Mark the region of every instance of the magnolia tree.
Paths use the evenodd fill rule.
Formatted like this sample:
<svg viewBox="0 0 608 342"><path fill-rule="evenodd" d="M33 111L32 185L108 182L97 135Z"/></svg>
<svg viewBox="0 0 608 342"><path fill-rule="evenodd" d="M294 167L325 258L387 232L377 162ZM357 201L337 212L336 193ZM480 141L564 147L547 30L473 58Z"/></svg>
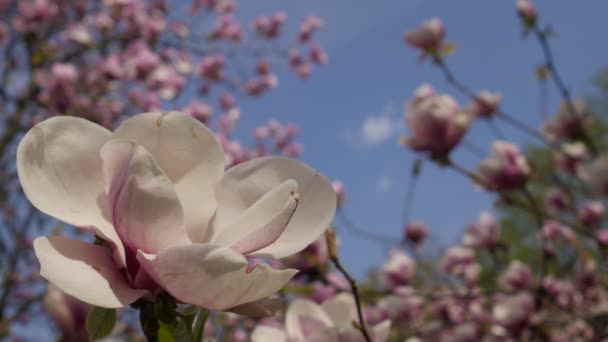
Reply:
<svg viewBox="0 0 608 342"><path fill-rule="evenodd" d="M64 341L127 337L155 341L432 341L601 340L607 337L608 300L604 272L608 230L602 229L608 182L604 121L583 101L572 97L555 64L547 31L531 2L520 0L515 5L526 38L537 39L545 60L536 72L541 83L552 82L563 100L555 115L537 129L506 113L497 92L471 90L448 66L452 45L443 41L446 30L438 17L404 34L405 44L420 52L420 59L436 67L454 91L470 98L466 105L424 83L405 104L405 120L410 132L400 143L419 157L412 168L408 202L414 199L414 185L424 163L433 163L470 179L475 187L495 194L498 218L485 212L467 226L462 242L445 250L439 259L421 252L429 231L422 221L405 221L402 243L395 243L374 232L362 231L342 212L347 200L343 183L330 181L296 158L300 147L293 141L298 129L272 122L255 130L256 146L242 145L232 133L240 114L235 98L246 95L258 96L278 84L271 67L283 61L298 77L307 77L313 64L322 64L328 58L311 37L323 22L311 16L302 23L292 46L287 39L279 49L269 42L279 39L286 16L280 13L243 25L236 20L237 5L231 1L195 1L191 4L121 0L100 1L2 1L2 100L5 113L0 144L3 177L2 294L0 305L1 336L16 335L19 326L33 325L45 310ZM332 226L342 224L360 234L392 245L386 260L364 281L356 281L338 259L338 240ZM461 145L471 126L485 121L497 137L490 154L471 167L460 164L451 153ZM506 139L499 127L505 123L529 135L533 142L524 150ZM238 55L250 58L246 66L235 60Z"/></svg>

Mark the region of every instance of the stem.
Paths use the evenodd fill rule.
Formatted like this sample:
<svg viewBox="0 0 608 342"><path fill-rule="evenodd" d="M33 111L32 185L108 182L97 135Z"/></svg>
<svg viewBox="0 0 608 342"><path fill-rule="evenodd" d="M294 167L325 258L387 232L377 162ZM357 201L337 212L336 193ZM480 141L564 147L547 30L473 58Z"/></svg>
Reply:
<svg viewBox="0 0 608 342"><path fill-rule="evenodd" d="M328 248L330 258L336 267L341 273L348 281L350 285L355 301L357 310L358 320L359 320L358 324L352 323L362 334L366 342L372 342L371 338L366 328L365 323L363 317L361 301L356 283L354 279L348 273L339 260L337 256L336 249L335 233L330 227L326 232L326 237Z"/></svg>
<svg viewBox="0 0 608 342"><path fill-rule="evenodd" d="M387 245L395 245L396 243L395 238L375 233L362 229L356 226L352 221L352 220L347 217L342 208L338 208L337 212L337 216L342 220L347 228L354 233L368 239L374 240L380 243Z"/></svg>
<svg viewBox="0 0 608 342"><path fill-rule="evenodd" d="M462 93L477 102L484 103L484 100L480 98L471 90L457 79L445 63L441 60L437 60L435 63L443 73L448 83L452 85ZM551 144L545 140L544 136L540 132L515 118L502 111L498 108L495 113L496 117L527 133L545 143L551 146Z"/></svg>
<svg viewBox="0 0 608 342"><path fill-rule="evenodd" d="M415 194L417 180L422 168L422 159L416 159L412 167L406 191L405 201L402 215L403 225L407 224L410 218L411 209Z"/></svg>
<svg viewBox="0 0 608 342"><path fill-rule="evenodd" d="M194 322L193 331L193 340L196 341L202 341L204 331L204 327L208 317L209 317L209 311L205 309L200 309L197 314Z"/></svg>
<svg viewBox="0 0 608 342"><path fill-rule="evenodd" d="M557 88L561 95L569 113L572 118L576 119L577 115L575 107L571 97L570 91L561 77L555 64L553 54L548 41L546 33L542 32L537 25L533 25L533 31L539 42L545 58L545 67L549 70L551 78L554 82L556 88ZM588 136L583 127L582 132L583 139L586 143L590 151L593 155L597 155L597 149L591 138Z"/></svg>

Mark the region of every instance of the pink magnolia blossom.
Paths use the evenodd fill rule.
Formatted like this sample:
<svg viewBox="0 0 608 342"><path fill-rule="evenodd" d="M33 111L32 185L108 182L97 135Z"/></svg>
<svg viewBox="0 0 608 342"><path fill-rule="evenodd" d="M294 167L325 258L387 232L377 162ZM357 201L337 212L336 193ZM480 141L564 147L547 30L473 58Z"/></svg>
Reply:
<svg viewBox="0 0 608 342"><path fill-rule="evenodd" d="M316 16L307 16L303 21L300 26L298 37L299 42L305 43L311 40L313 33L323 27L324 23L323 20Z"/></svg>
<svg viewBox="0 0 608 342"><path fill-rule="evenodd" d="M430 153L432 157L437 158L445 157L460 141L467 131L471 123L472 118L470 113L462 112L457 102L450 95L435 95L433 89L425 85L416 90L414 97L406 106L405 121L414 135L408 138L402 138L402 144L416 151Z"/></svg>
<svg viewBox="0 0 608 342"><path fill-rule="evenodd" d="M589 164L585 166L581 174L581 176L591 187L596 192L604 195L608 195L608 154L604 154L599 156Z"/></svg>
<svg viewBox="0 0 608 342"><path fill-rule="evenodd" d="M482 212L477 221L468 225L466 232L463 238L463 244L466 246L476 248L486 248L493 249L497 245L500 235L499 227L492 215L486 212Z"/></svg>
<svg viewBox="0 0 608 342"><path fill-rule="evenodd" d="M63 340L70 341L89 341L88 334L85 325L86 317L88 312L91 308L91 306L63 292L53 285L49 285L46 295L44 296L43 303L44 308L58 328L61 333Z"/></svg>
<svg viewBox="0 0 608 342"><path fill-rule="evenodd" d="M574 233L571 229L560 222L553 220L549 220L542 226L541 233L541 237L544 239L551 240L562 239L568 241L574 241L576 238Z"/></svg>
<svg viewBox="0 0 608 342"><path fill-rule="evenodd" d="M580 220L585 224L589 226L595 226L602 222L605 212L605 206L601 201L597 201L593 200L594 201L589 201L583 204L578 213Z"/></svg>
<svg viewBox="0 0 608 342"><path fill-rule="evenodd" d="M494 93L486 91L482 91L477 93L475 98L470 106L471 111L481 118L489 118L495 113L499 106L502 99L502 96L498 93Z"/></svg>
<svg viewBox="0 0 608 342"><path fill-rule="evenodd" d="M442 44L445 33L445 28L440 18L434 17L413 30L405 33L404 38L406 43L413 47L424 51L425 52L434 52L438 50Z"/></svg>
<svg viewBox="0 0 608 342"><path fill-rule="evenodd" d="M251 336L252 342L295 342L314 341L335 342L348 341L355 342L364 341L363 334L352 325L352 321L358 321L354 297L348 293L341 293L319 305L309 300L303 299L297 299L292 302L286 312L284 329L263 325L257 326ZM387 341L390 330L390 321L386 320L368 328L372 341L377 342Z"/></svg>
<svg viewBox="0 0 608 342"><path fill-rule="evenodd" d="M336 194L338 207L342 207L345 203L347 199L344 185L340 180L336 180L332 182L332 186Z"/></svg>
<svg viewBox="0 0 608 342"><path fill-rule="evenodd" d="M526 159L517 146L505 141L496 141L492 147L492 155L488 158L481 161L476 169L475 174L478 178L479 184L490 190L500 191L511 190L523 186L526 182L530 172L530 168Z"/></svg>
<svg viewBox="0 0 608 342"><path fill-rule="evenodd" d="M493 307L492 316L495 323L503 329L496 329L495 332L501 332L501 335L505 335L512 334L517 337L518 332L526 328L529 324L535 309L535 298L529 292L521 292L517 294L500 298Z"/></svg>
<svg viewBox="0 0 608 342"><path fill-rule="evenodd" d="M563 171L577 175L581 174L583 170L583 164L586 160L588 156L587 148L583 143L579 142L575 142L571 143L566 143L562 145L559 151L554 152L554 156L555 162L558 168Z"/></svg>
<svg viewBox="0 0 608 342"><path fill-rule="evenodd" d="M428 234L428 229L426 225L421 221L413 221L406 224L405 229L405 240L413 244L414 246L419 247L423 243L426 238Z"/></svg>
<svg viewBox="0 0 608 342"><path fill-rule="evenodd" d="M532 278L533 274L531 268L527 265L518 260L512 260L506 270L499 276L498 281L500 288L506 291L511 292L523 290L527 289L531 286L532 282Z"/></svg>
<svg viewBox="0 0 608 342"><path fill-rule="evenodd" d="M573 109L566 103L561 104L555 116L545 122L542 129L545 136L551 141L564 140L572 140L580 137L584 132L584 127L587 122L589 117L586 102L580 99L573 102L572 105Z"/></svg>
<svg viewBox="0 0 608 342"><path fill-rule="evenodd" d="M569 196L567 192L560 188L555 187L547 190L544 200L546 208L552 213L557 213L562 212L568 210L571 206L571 201Z"/></svg>
<svg viewBox="0 0 608 342"><path fill-rule="evenodd" d="M537 17L537 12L535 7L531 1L527 0L516 0L516 8L517 12L522 19L529 25L533 25L536 21Z"/></svg>
<svg viewBox="0 0 608 342"><path fill-rule="evenodd" d="M104 243L96 245L61 236L39 237L34 242L35 253L41 265L41 275L63 291L87 303L108 308L121 307L162 288L181 302L193 304L212 310L235 310L256 315L274 300L264 300L279 290L297 271L292 269L276 270L262 263L249 264L248 258L281 258L297 253L320 236L332 219L336 206L335 194L328 180L300 161L279 157L260 158L224 170L225 156L211 131L190 115L177 112L152 112L131 117L113 132L81 118L59 116L41 122L28 132L18 146L17 165L20 181L27 198L39 210L64 222L95 233Z"/></svg>
<svg viewBox="0 0 608 342"><path fill-rule="evenodd" d="M475 253L473 249L467 247L457 246L452 246L446 250L441 260L441 267L446 273L451 274L460 278L469 284L475 282L477 279L481 270L480 266L475 259Z"/></svg>
<svg viewBox="0 0 608 342"><path fill-rule="evenodd" d="M379 273L382 283L389 288L393 288L402 285L407 285L412 281L415 274L416 266L415 262L406 254L404 252L397 249L393 249L389 251L389 258L387 262L379 268Z"/></svg>

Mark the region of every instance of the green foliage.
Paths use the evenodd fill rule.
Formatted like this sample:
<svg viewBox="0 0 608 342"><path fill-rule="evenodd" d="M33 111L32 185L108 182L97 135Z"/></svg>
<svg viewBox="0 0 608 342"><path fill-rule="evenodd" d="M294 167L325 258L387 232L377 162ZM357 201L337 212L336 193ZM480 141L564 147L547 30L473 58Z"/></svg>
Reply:
<svg viewBox="0 0 608 342"><path fill-rule="evenodd" d="M91 341L102 338L107 336L111 333L115 326L117 317L116 313L116 309L112 309L97 307L95 307L89 311L86 320L86 327L89 337Z"/></svg>

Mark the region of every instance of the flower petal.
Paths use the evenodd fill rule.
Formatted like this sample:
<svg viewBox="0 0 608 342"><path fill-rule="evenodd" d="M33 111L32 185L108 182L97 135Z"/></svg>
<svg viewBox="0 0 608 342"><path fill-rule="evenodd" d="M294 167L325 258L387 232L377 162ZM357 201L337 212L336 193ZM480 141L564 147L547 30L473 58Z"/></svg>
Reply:
<svg viewBox="0 0 608 342"><path fill-rule="evenodd" d="M155 253L166 248L190 243L184 228L184 219L181 205L171 182L143 147L127 140L110 140L101 148L101 155L110 209L114 226L123 242L134 250L139 249L147 253Z"/></svg>
<svg viewBox="0 0 608 342"><path fill-rule="evenodd" d="M371 327L370 332L372 336L373 341L378 342L383 342L388 340L390 334L391 322L390 320L385 320Z"/></svg>
<svg viewBox="0 0 608 342"><path fill-rule="evenodd" d="M134 116L123 123L114 133L113 138L118 139L122 138L131 140L143 146L152 156L159 166L173 183L179 199L182 204L188 234L193 241L201 241L205 233L206 226L216 207L215 188L224 171L224 154L213 133L201 123L189 115L178 112L151 112Z"/></svg>
<svg viewBox="0 0 608 342"><path fill-rule="evenodd" d="M124 249L107 216L107 203L103 180L99 150L111 138L111 132L100 126L81 118L62 116L57 116L44 121L33 127L22 139L17 150L17 170L23 190L30 202L39 210L64 222L78 227L91 228L99 235L115 245L119 261L124 263Z"/></svg>
<svg viewBox="0 0 608 342"><path fill-rule="evenodd" d="M331 319L336 326L341 326L352 327L352 322L358 320L356 305L355 299L352 294L343 292L322 303L321 306Z"/></svg>
<svg viewBox="0 0 608 342"><path fill-rule="evenodd" d="M319 237L328 226L333 218L337 203L336 195L330 182L323 176L302 162L294 159L279 157L264 157L240 164L228 170L223 177L218 189L218 208L215 215L214 224L218 227L228 224L234 217L238 217L267 193L276 188L287 180L292 179L297 183L299 197L297 207L284 232L270 245L260 250L250 254L251 256L280 258L291 255L300 251Z"/></svg>
<svg viewBox="0 0 608 342"><path fill-rule="evenodd" d="M258 325L252 332L250 337L252 342L288 342L287 336L285 332L277 328L262 325Z"/></svg>
<svg viewBox="0 0 608 342"><path fill-rule="evenodd" d="M207 244L191 244L193 245L173 247L162 251L155 255L145 254L139 250L137 258L140 263L157 283L180 301L200 306L212 310L225 310L239 305L256 301L267 297L275 293L282 288L297 271L292 269L282 270L275 270L264 264L257 265L254 269L249 269L247 259L242 255L230 248Z"/></svg>
<svg viewBox="0 0 608 342"><path fill-rule="evenodd" d="M331 319L323 309L318 304L306 299L296 299L291 304L286 312L285 321L286 330L289 337L304 341L309 337L326 328L333 327L334 325Z"/></svg>
<svg viewBox="0 0 608 342"><path fill-rule="evenodd" d="M208 231L214 235L210 242L217 245L230 246L241 253L245 254L256 251L269 245L273 242L283 233L298 205L297 184L294 180L287 180L277 187L263 196L250 207L225 226L216 227L214 219Z"/></svg>
<svg viewBox="0 0 608 342"><path fill-rule="evenodd" d="M34 240L34 249L41 266L41 275L63 291L89 304L110 308L117 308L130 304L147 293L149 291L133 289L127 282L116 266L108 249L102 247L63 237L56 236L47 238L41 237Z"/></svg>
<svg viewBox="0 0 608 342"><path fill-rule="evenodd" d="M267 298L256 301L244 304L232 308L228 311L246 316L250 318L262 318L272 316L278 312L283 308L284 301L280 298Z"/></svg>

